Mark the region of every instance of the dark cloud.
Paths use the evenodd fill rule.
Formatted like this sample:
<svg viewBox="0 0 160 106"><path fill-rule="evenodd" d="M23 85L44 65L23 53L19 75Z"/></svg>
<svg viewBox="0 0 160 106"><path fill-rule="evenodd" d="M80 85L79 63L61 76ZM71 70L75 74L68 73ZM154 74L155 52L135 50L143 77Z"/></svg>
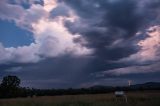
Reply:
<svg viewBox="0 0 160 106"><path fill-rule="evenodd" d="M114 29L120 28L119 29L126 32L120 37L124 37L123 36L127 38L128 37L134 36L134 34L135 34L142 23L143 19L143 14L138 14L137 10L137 6L135 1L131 1L131 0L126 1L122 0L123 1L118 1L114 3L112 3L108 6L109 7L105 9L107 9L107 13L105 15L104 19L107 19L102 21L102 25L104 24L105 27L109 27L108 26ZM118 33L122 33L120 32L119 31L116 36L120 35Z"/></svg>
<svg viewBox="0 0 160 106"><path fill-rule="evenodd" d="M63 2L72 7L75 12L80 18L80 22L73 22L75 23L66 22L66 25L72 33L79 33L83 35L85 39L89 42L87 46L96 50L95 55L104 59L113 60L117 60L121 58L127 57L132 54L136 53L138 51L138 47L135 44L137 41L142 39L142 37L137 38L136 35L137 32L144 29L156 20L157 15L158 17L157 10L160 6L155 4L157 4L160 2L156 1L151 1L145 0L147 1L142 2L135 0L98 0L100 1L94 0L81 0L77 1L73 0L64 0ZM115 44L115 46L111 45Z"/></svg>
<svg viewBox="0 0 160 106"><path fill-rule="evenodd" d="M108 69L112 69L117 67L121 67L124 65L118 64L114 64L108 63L108 64L100 59L95 58L91 57L80 57L62 56L64 57L59 57L45 60L38 63L33 64L18 64L6 65L0 66L1 68L1 72L0 70L1 78L0 78L1 80L3 76L10 75L16 75L21 78L22 82L22 86L28 86L38 88L64 88L75 87L79 87L85 83L97 81L95 80L98 79L90 73L94 73L98 71L102 71L107 68ZM13 71L13 69L19 68L17 67L21 67L22 68L18 71Z"/></svg>
<svg viewBox="0 0 160 106"><path fill-rule="evenodd" d="M90 59L81 57L79 58L72 57L68 56L62 56L64 57L59 57L45 60L38 63L32 64L23 64L9 65L3 66L1 73L1 78L6 75L15 75L19 76L22 80L22 85L25 86L29 85L28 86L44 88L50 87L48 88L59 87L57 88L76 86L78 85L78 81L80 83L84 78L85 76L89 76L85 73L88 73L86 69L85 71L85 67L90 63ZM13 68L16 67L21 67L19 66L23 67L17 72L11 72ZM10 69L11 71L9 71ZM84 77L82 77L83 75Z"/></svg>
<svg viewBox="0 0 160 106"><path fill-rule="evenodd" d="M8 74L14 74L14 73L22 78L24 86L30 86L42 88L50 88L55 87L59 88L64 87L77 87L90 85L97 84L107 84L111 85L126 84L127 80L131 79L135 81L135 83L139 83L147 81L160 81L159 76L159 72L149 74L145 73L141 74L134 74L118 76L107 75L100 77L94 76L94 73L100 72L133 66L138 63L130 62L115 62L118 60L131 55L138 52L140 48L135 44L139 41L148 37L148 36L142 32L145 31L148 26L155 25L159 24L160 18L159 14L160 4L159 0L152 1L150 0L94 0L59 0L61 5L51 11L51 18L58 16L68 16L69 9L72 9L79 18L79 19L74 22L66 21L65 25L71 33L76 33L81 34L88 43L84 44L82 39L75 39L75 41L95 50L94 54L87 56L82 57L62 56L50 59L47 59L38 63L25 65L20 64L12 65L6 65L0 66L2 71L0 73L2 76ZM21 71L17 73L13 72L6 72L5 70L13 69L13 67L22 67ZM138 31L142 31L141 36L137 36L136 34ZM148 66L151 64L146 64L144 65ZM155 78L152 77L155 76Z"/></svg>
<svg viewBox="0 0 160 106"><path fill-rule="evenodd" d="M104 59L113 60L114 60L129 56L129 55L134 53L138 50L137 49L133 43L135 43L131 37L135 35L135 34L138 30L143 20L143 15L137 13L137 4L136 2L131 0L125 1L124 0L118 1L106 1L102 0L98 1L92 1L90 0L86 1L80 0L79 3L78 3L73 0L67 0L66 3L72 7L81 19L80 25L77 21L77 23L71 23L67 22L66 25L70 30L71 32L78 33L82 34L89 43L87 46L95 49L96 50L95 55ZM118 42L117 44L118 46L111 47L114 42ZM118 40L122 40L119 43Z"/></svg>

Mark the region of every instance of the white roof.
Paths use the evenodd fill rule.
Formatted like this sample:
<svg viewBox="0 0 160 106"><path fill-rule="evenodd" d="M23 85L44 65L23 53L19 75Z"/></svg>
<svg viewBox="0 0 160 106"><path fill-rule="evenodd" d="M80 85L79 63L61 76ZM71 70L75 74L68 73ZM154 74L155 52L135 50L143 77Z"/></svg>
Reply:
<svg viewBox="0 0 160 106"><path fill-rule="evenodd" d="M124 92L122 91L115 91L115 95L124 95Z"/></svg>

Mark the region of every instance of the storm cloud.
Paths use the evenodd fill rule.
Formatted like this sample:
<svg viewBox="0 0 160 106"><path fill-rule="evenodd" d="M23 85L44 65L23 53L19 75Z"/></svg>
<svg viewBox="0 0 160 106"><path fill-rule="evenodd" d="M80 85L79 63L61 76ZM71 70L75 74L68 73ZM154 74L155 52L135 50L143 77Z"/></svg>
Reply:
<svg viewBox="0 0 160 106"><path fill-rule="evenodd" d="M23 84L25 85L44 88L51 87L79 87L97 84L120 84L120 81L123 85L129 79L135 80L137 84L139 79L145 82L149 80L154 81L160 81L158 77L159 73L160 51L160 10L160 0L91 0L32 0L12 3L2 0L0 10L0 19L3 20L13 21L17 26L32 33L34 41L28 46L11 47L7 48L3 46L3 42L0 43L0 66L4 70L0 73L4 75L9 73L18 75L24 80ZM155 79L151 79L150 73L152 73ZM15 9L20 12L12 12ZM145 77L141 79L140 74ZM55 86L50 86L55 83Z"/></svg>
<svg viewBox="0 0 160 106"><path fill-rule="evenodd" d="M89 0L85 1L83 0L77 1L79 2L72 0L64 0L65 3L71 6L76 13L80 18L79 22L73 23L67 23L66 21L66 24L70 30L74 33L79 33L83 35L89 42L88 46L95 49L96 51L96 55L97 55L108 60L116 60L125 57L127 57L132 54L137 52L140 48L134 43L137 43L139 39L140 40L144 39L143 35L139 37L135 36L137 32L142 31L142 32L146 29L151 25L158 25L157 21L160 20L156 18L159 17L159 16L157 12L158 8L159 8L156 1L150 2L146 0L142 2L135 0L101 0L97 1ZM153 6L156 5L155 7ZM153 12L148 12L151 11Z"/></svg>

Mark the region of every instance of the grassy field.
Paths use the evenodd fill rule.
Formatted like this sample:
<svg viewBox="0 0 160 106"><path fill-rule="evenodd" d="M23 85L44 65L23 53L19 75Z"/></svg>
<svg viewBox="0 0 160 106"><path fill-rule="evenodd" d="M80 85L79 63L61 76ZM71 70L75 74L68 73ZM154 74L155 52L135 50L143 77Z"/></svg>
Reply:
<svg viewBox="0 0 160 106"><path fill-rule="evenodd" d="M1 99L0 102L0 106L160 106L160 91L150 91L148 92L134 92L126 93L128 98L128 103L126 103L122 98L118 98L116 101L116 96L115 98L114 93L104 94L84 95L74 95L56 96L51 96L53 97L46 96L42 97L26 98L7 99Z"/></svg>

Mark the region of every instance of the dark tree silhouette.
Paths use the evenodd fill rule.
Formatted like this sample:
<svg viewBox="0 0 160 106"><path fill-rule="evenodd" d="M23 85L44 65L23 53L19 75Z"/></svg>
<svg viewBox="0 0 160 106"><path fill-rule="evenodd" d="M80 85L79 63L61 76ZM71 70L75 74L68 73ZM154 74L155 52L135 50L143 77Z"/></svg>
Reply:
<svg viewBox="0 0 160 106"><path fill-rule="evenodd" d="M0 89L1 92L0 93L1 95L0 96L7 98L14 97L18 97L20 94L19 90L20 92L20 86L19 88L20 83L20 79L16 76L8 76L4 77L1 84Z"/></svg>
<svg viewBox="0 0 160 106"><path fill-rule="evenodd" d="M7 76L3 78L1 86L13 88L18 88L20 84L20 79L16 76Z"/></svg>

